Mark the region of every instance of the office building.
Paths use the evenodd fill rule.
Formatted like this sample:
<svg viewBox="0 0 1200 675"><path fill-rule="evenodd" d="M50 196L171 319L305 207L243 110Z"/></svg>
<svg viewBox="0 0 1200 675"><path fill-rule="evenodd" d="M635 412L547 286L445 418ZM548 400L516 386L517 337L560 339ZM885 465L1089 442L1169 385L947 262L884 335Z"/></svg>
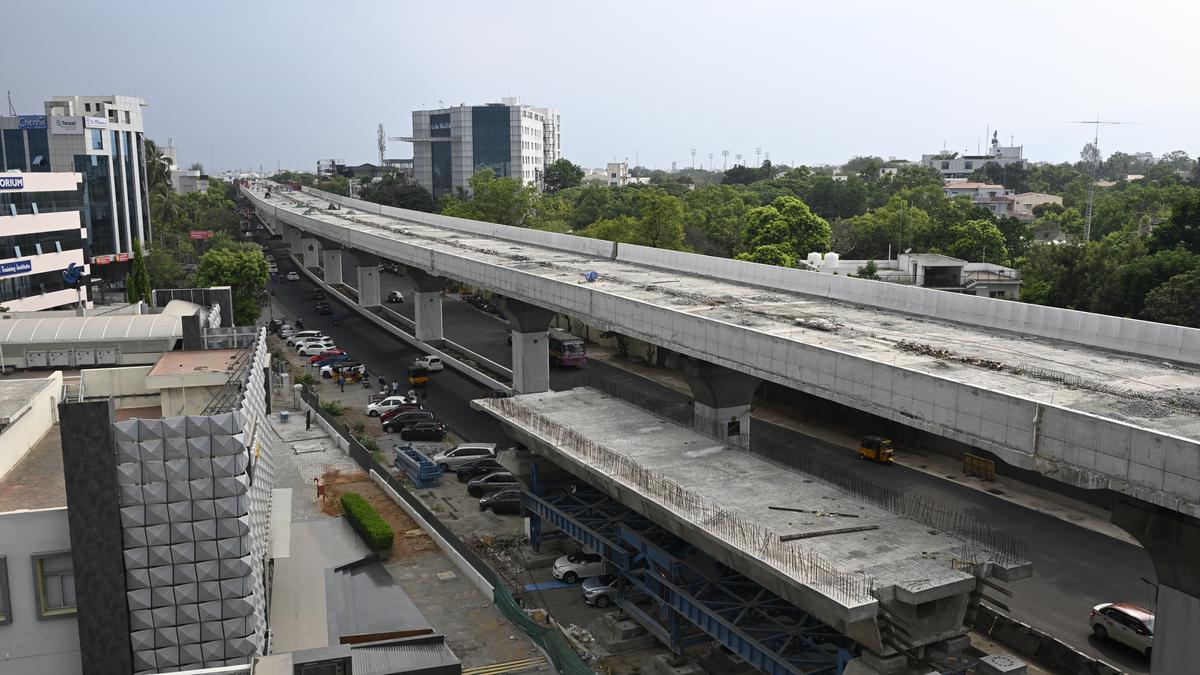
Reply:
<svg viewBox="0 0 1200 675"><path fill-rule="evenodd" d="M459 189L470 190L469 179L478 171L491 168L497 176L517 178L524 184L542 187L546 165L561 157L561 120L556 110L522 105L517 98L505 98L501 102L478 106L463 105L435 110L413 111L413 135L402 139L414 145L414 179L436 197Z"/></svg>
<svg viewBox="0 0 1200 675"><path fill-rule="evenodd" d="M964 179L970 177L973 172L991 163L997 164L1002 167L1013 165L1025 167L1027 162L1023 157L1023 146L1000 146L998 137L994 134L989 153L981 155L962 155L944 152L935 154L924 154L920 162L921 166L937 170L945 179Z"/></svg>
<svg viewBox="0 0 1200 675"><path fill-rule="evenodd" d="M124 96L58 96L44 103L44 114L0 118L0 171L45 172L74 172L83 177L83 202L81 212L86 236L83 247L88 260L100 276L123 278L127 270L125 264L132 258L133 242L152 238L146 178L142 108L148 104L144 99ZM109 270L107 266L115 264L120 268Z"/></svg>
<svg viewBox="0 0 1200 675"><path fill-rule="evenodd" d="M0 173L0 305L13 312L38 311L81 303L86 307L90 306L87 288L89 265L85 262L84 244L88 231L81 221L80 211L83 198L80 173L14 172ZM73 284L63 274L72 267Z"/></svg>
<svg viewBox="0 0 1200 675"><path fill-rule="evenodd" d="M610 187L623 187L629 183L630 179L627 162L609 162L607 165L607 185Z"/></svg>

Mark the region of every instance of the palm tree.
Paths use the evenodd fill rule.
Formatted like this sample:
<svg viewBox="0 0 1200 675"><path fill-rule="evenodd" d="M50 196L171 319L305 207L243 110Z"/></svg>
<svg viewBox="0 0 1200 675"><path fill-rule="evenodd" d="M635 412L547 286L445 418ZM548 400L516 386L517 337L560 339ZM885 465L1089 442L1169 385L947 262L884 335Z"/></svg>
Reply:
<svg viewBox="0 0 1200 675"><path fill-rule="evenodd" d="M147 177L147 183L151 191L162 184L170 188L170 181L168 160L161 152L153 141L146 138L144 142Z"/></svg>

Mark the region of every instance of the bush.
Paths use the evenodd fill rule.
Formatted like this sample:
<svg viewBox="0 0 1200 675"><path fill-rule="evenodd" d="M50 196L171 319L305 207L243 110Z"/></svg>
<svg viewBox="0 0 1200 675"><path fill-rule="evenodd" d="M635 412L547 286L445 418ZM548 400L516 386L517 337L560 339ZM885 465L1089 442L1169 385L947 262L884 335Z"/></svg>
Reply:
<svg viewBox="0 0 1200 675"><path fill-rule="evenodd" d="M348 427L356 436L362 434L365 428L364 423L360 421L356 421L348 425Z"/></svg>
<svg viewBox="0 0 1200 675"><path fill-rule="evenodd" d="M338 417L345 413L346 409L340 402L334 401L321 402L321 408L330 415L334 417Z"/></svg>
<svg viewBox="0 0 1200 675"><path fill-rule="evenodd" d="M295 377L295 382L306 386L310 386L314 384L315 380L311 374L307 373L303 373Z"/></svg>
<svg viewBox="0 0 1200 675"><path fill-rule="evenodd" d="M356 439L368 452L375 452L379 450L379 445L375 438L365 433L354 436Z"/></svg>
<svg viewBox="0 0 1200 675"><path fill-rule="evenodd" d="M371 550L377 552L390 550L393 544L394 534L391 528L371 505L359 493L346 493L341 496L341 505L345 516Z"/></svg>

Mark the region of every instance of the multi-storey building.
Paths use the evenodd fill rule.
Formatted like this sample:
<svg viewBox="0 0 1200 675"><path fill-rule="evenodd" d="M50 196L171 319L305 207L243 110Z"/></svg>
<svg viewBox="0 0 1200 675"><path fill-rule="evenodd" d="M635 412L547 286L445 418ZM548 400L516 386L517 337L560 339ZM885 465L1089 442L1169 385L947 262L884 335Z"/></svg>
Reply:
<svg viewBox="0 0 1200 675"><path fill-rule="evenodd" d="M44 114L0 118L0 170L31 173L50 172L73 172L83 176L82 224L87 233L83 247L88 260L101 275L115 263L108 276L121 279L127 270L119 263L126 263L132 258L133 242L150 240L151 229L145 161L142 108L148 103L139 97L111 96L58 96L44 103Z"/></svg>
<svg viewBox="0 0 1200 675"><path fill-rule="evenodd" d="M967 178L975 171L983 168L991 162L1002 167L1012 165L1024 167L1028 162L1023 158L1023 146L1000 146L998 138L993 137L989 153L984 155L960 155L952 153L924 154L919 165L939 171L945 179L958 179Z"/></svg>
<svg viewBox="0 0 1200 675"><path fill-rule="evenodd" d="M459 189L470 190L469 179L479 170L492 169L497 176L517 178L524 184L543 186L545 167L551 162L561 157L560 115L554 110L523 105L515 98L504 98L502 102L478 106L463 105L435 110L413 111L413 134L403 139L414 144L414 178L436 197Z"/></svg>
<svg viewBox="0 0 1200 675"><path fill-rule="evenodd" d="M85 258L84 243L89 234L79 215L83 199L80 173L0 172L0 305L14 312L43 310L82 302L90 307L86 285L90 270ZM70 267L71 274L63 276Z"/></svg>

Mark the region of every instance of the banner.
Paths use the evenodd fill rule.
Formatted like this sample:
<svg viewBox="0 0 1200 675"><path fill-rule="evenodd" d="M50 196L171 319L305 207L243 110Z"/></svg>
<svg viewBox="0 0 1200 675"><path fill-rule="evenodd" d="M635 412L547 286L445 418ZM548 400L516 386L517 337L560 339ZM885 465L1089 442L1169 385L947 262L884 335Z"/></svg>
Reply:
<svg viewBox="0 0 1200 675"><path fill-rule="evenodd" d="M18 129L48 129L47 115L18 115Z"/></svg>
<svg viewBox="0 0 1200 675"><path fill-rule="evenodd" d="M32 267L31 260L18 260L8 262L0 263L0 277L28 273L32 271Z"/></svg>
<svg viewBox="0 0 1200 675"><path fill-rule="evenodd" d="M189 233L191 239L196 240L202 240L212 238L215 234L215 232L211 230L191 230Z"/></svg>
<svg viewBox="0 0 1200 675"><path fill-rule="evenodd" d="M6 176L0 173L0 190L18 190L24 188L24 178L21 176Z"/></svg>
<svg viewBox="0 0 1200 675"><path fill-rule="evenodd" d="M85 128L107 128L108 121L106 118L94 117L83 117Z"/></svg>
<svg viewBox="0 0 1200 675"><path fill-rule="evenodd" d="M93 257L92 264L99 265L105 265L114 263L127 262L131 259L131 255L128 253L120 253L115 255L102 255Z"/></svg>
<svg viewBox="0 0 1200 675"><path fill-rule="evenodd" d="M57 134L74 134L79 135L83 134L84 127L82 118L78 117L58 116L51 116L50 128L52 133Z"/></svg>

